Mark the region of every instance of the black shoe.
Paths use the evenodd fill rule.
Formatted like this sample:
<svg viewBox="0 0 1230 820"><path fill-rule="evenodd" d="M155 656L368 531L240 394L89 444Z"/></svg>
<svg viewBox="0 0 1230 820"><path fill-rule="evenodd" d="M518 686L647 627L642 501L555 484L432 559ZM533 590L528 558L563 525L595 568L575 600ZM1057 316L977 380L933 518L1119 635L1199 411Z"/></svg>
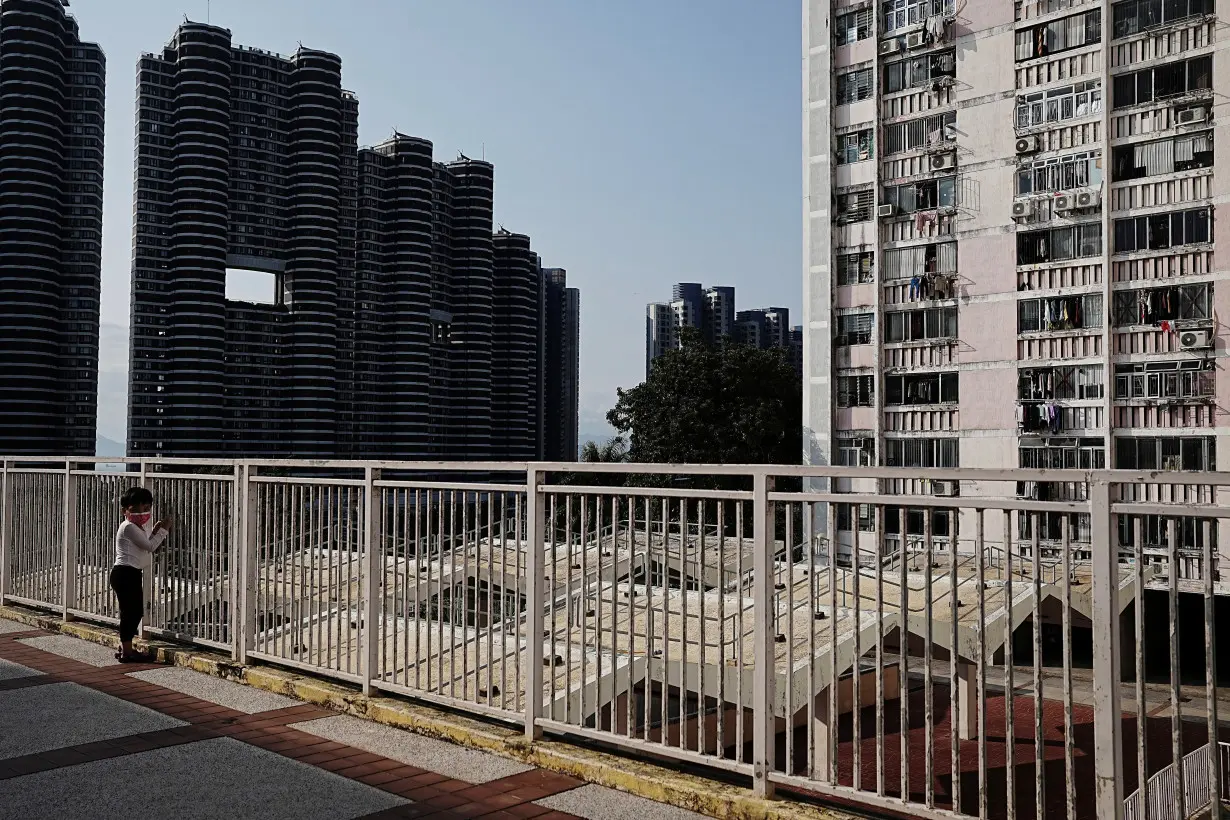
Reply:
<svg viewBox="0 0 1230 820"><path fill-rule="evenodd" d="M151 653L143 652L135 652L129 655L125 655L121 652L116 654L117 660L121 663L155 663L156 659Z"/></svg>

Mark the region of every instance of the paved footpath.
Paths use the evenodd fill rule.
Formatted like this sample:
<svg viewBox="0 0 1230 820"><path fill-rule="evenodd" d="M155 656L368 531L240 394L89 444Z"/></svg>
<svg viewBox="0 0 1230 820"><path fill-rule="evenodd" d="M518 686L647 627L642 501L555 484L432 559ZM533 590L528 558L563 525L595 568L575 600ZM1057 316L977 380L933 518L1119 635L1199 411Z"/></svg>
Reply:
<svg viewBox="0 0 1230 820"><path fill-rule="evenodd" d="M334 712L185 669L156 665L120 665L109 648L0 619L0 820L94 820L138 818L142 820L210 820L221 817L269 820L392 820L396 818L513 818L621 820L692 820L699 815L494 756Z"/></svg>

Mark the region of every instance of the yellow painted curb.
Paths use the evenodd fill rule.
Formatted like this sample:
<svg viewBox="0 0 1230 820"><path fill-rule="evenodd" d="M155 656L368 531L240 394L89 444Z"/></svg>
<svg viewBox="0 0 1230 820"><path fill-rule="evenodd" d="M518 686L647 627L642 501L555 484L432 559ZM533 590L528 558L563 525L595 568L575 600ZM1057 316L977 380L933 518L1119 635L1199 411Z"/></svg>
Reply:
<svg viewBox="0 0 1230 820"><path fill-rule="evenodd" d="M529 743L522 732L451 713L433 707L383 696L365 696L357 689L275 667L234 664L229 656L160 641L150 641L146 645L162 662L233 681L432 738L497 755L658 802L724 820L851 820L858 815L816 806L757 798L748 789L665 768L653 763L547 739ZM115 631L81 621L69 621L13 606L0 606L0 617L106 646L119 647Z"/></svg>

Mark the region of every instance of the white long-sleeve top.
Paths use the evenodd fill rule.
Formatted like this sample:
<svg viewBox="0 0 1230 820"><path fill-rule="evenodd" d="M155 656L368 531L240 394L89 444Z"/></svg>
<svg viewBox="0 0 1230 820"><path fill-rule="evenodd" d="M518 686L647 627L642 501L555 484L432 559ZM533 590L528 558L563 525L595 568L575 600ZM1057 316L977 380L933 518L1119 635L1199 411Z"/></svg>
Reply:
<svg viewBox="0 0 1230 820"><path fill-rule="evenodd" d="M165 541L167 534L165 530L160 530L149 536L141 527L125 519L121 524L117 532L115 544L116 550L115 565L131 567L144 570L152 567L152 553Z"/></svg>

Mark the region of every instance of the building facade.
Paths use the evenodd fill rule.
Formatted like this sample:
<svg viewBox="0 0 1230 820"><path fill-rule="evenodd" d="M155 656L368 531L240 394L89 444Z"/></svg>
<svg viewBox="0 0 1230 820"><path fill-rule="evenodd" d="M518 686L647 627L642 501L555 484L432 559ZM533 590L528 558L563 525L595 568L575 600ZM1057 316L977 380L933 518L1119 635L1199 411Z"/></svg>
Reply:
<svg viewBox="0 0 1230 820"><path fill-rule="evenodd" d="M303 47L290 58L232 44L229 30L187 22L159 55L146 55L140 61L129 444L133 456L239 456L478 460L535 458L542 446L541 327L541 267L527 236L493 230L494 166L464 157L437 163L429 141L399 134L370 149L357 145L358 100L341 86L341 58ZM227 278L240 271L272 277L274 296L270 304L226 299Z"/></svg>
<svg viewBox="0 0 1230 820"><path fill-rule="evenodd" d="M790 347L789 309L774 307L745 311L736 311L735 288L727 286L706 287L699 283L678 283L673 287L671 302L651 303L647 305L646 332L646 371L647 375L654 360L668 351L679 347L683 328L692 328L698 331L707 345L716 345L726 338L757 347Z"/></svg>
<svg viewBox="0 0 1230 820"><path fill-rule="evenodd" d="M567 271L559 268L543 269L544 361L543 365L544 429L542 458L547 461L573 461L578 458L579 446L580 317L580 290L567 286Z"/></svg>
<svg viewBox="0 0 1230 820"><path fill-rule="evenodd" d="M879 2L804 0L805 184L805 454L806 463L929 467L1212 470L1228 431L1224 414L1230 381L1222 366L1226 338L1216 319L1230 304L1213 213L1227 180L1215 172L1214 157L1229 149L1230 131L1216 129L1219 95L1230 89L1230 61L1217 56L1219 21L1230 17L1228 0L886 0ZM1179 547L1202 547L1204 528L1194 521L1181 527ZM1026 485L1018 491L1028 497L1065 497L1069 487ZM1040 521L1042 545L1058 543L1064 521ZM1090 544L1088 516L1071 519L1073 544ZM1166 538L1163 527L1144 536L1146 547L1162 556ZM1208 500L1212 489L1193 488L1195 496Z"/></svg>
<svg viewBox="0 0 1230 820"><path fill-rule="evenodd" d="M0 400L0 453L11 455L94 455L96 442L103 176L105 57L98 45L81 41L77 23L62 0L3 0L0 4L0 351L0 384L6 386Z"/></svg>

